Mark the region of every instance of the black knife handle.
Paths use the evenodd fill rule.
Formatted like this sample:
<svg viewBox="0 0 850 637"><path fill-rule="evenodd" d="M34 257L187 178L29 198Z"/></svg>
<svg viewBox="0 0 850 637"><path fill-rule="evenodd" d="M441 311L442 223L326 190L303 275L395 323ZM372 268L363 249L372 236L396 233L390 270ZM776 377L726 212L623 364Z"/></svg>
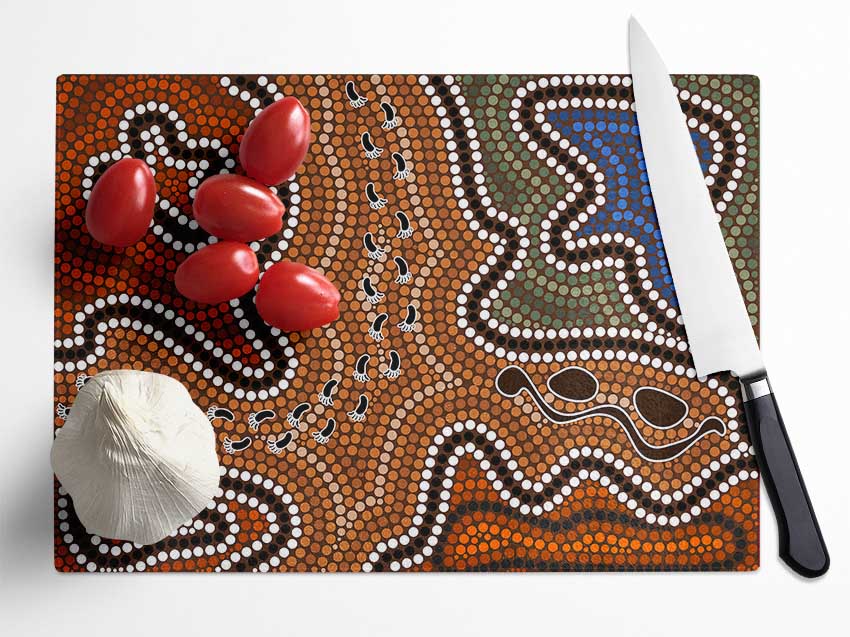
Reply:
<svg viewBox="0 0 850 637"><path fill-rule="evenodd" d="M766 374L751 378L742 378L741 382L748 427L762 477L774 511L778 526L780 557L796 572L806 577L813 578L823 575L829 568L830 558L779 410Z"/></svg>

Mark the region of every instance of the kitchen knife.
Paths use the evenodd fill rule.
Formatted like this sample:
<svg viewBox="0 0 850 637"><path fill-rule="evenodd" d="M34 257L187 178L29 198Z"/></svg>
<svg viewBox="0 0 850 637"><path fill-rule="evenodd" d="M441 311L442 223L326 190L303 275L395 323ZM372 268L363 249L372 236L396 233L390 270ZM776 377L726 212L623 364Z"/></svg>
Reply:
<svg viewBox="0 0 850 637"><path fill-rule="evenodd" d="M629 24L629 53L634 95L641 142L655 208L696 372L700 376L730 370L739 377L748 429L762 476L778 522L780 556L795 571L806 577L816 577L826 572L829 566L829 556L808 494L772 391L755 337L726 248L687 124L663 61L641 26L633 17Z"/></svg>

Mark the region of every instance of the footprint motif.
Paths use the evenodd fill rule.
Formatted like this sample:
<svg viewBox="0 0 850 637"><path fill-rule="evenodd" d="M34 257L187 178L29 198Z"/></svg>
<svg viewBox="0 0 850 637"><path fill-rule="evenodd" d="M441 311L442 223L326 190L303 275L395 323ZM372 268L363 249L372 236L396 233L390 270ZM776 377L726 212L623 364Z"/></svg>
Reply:
<svg viewBox="0 0 850 637"><path fill-rule="evenodd" d="M292 440L293 438L293 433L289 431L278 438L273 440L271 439L267 440L267 447L272 454L276 455L280 455Z"/></svg>
<svg viewBox="0 0 850 637"><path fill-rule="evenodd" d="M375 186L373 182L370 182L366 185L365 192L371 209L376 210L384 208L388 201L376 192Z"/></svg>
<svg viewBox="0 0 850 637"><path fill-rule="evenodd" d="M367 131L361 135L361 145L364 151L364 155L370 159L378 158L382 154L384 149L376 146L371 139L370 133Z"/></svg>
<svg viewBox="0 0 850 637"><path fill-rule="evenodd" d="M361 382L365 382L369 380L368 371L368 364L371 357L369 354L364 354L359 357L355 365L355 371L353 375L354 379Z"/></svg>
<svg viewBox="0 0 850 637"><path fill-rule="evenodd" d="M233 440L226 436L223 441L223 449L229 454L247 449L251 444L253 440L249 435L242 438Z"/></svg>
<svg viewBox="0 0 850 637"><path fill-rule="evenodd" d="M358 422L365 420L365 414L368 408L369 402L368 396L362 393L359 397L357 405L354 410L347 413L348 417L353 421Z"/></svg>
<svg viewBox="0 0 850 637"><path fill-rule="evenodd" d="M417 317L417 313L415 307L410 303L406 308L406 312L404 320L396 326L403 332L411 332L415 329Z"/></svg>
<svg viewBox="0 0 850 637"><path fill-rule="evenodd" d="M397 275L395 282L399 284L406 284L411 280L412 276L410 272L409 267L405 259L399 256L392 258L397 267Z"/></svg>
<svg viewBox="0 0 850 637"><path fill-rule="evenodd" d="M366 98L359 95L356 89L354 81L348 81L345 85L345 91L351 107L359 108L366 104L367 102Z"/></svg>
<svg viewBox="0 0 850 637"><path fill-rule="evenodd" d="M394 379L398 378L400 374L401 360L397 351L391 350L389 353L389 361L387 369L383 372L383 376L389 379Z"/></svg>
<svg viewBox="0 0 850 637"><path fill-rule="evenodd" d="M296 406L292 411L288 413L286 418L291 427L296 428L300 427L300 419L311 407L310 403L304 402Z"/></svg>
<svg viewBox="0 0 850 637"><path fill-rule="evenodd" d="M384 250L375 244L374 235L370 232L366 232L363 237L363 244L369 258L373 260L377 260L384 256L385 252Z"/></svg>
<svg viewBox="0 0 850 637"><path fill-rule="evenodd" d="M269 409L267 409L249 414L248 422L249 428L254 431L257 431L262 423L273 418L276 415L274 411Z"/></svg>
<svg viewBox="0 0 850 637"><path fill-rule="evenodd" d="M312 437L321 444L326 444L336 429L336 421L332 418L328 418L326 425L320 431L312 433Z"/></svg>
<svg viewBox="0 0 850 637"><path fill-rule="evenodd" d="M327 381L322 388L318 396L318 399L321 404L328 407L333 406L333 396L339 381L338 379L332 378Z"/></svg>
<svg viewBox="0 0 850 637"><path fill-rule="evenodd" d="M395 165L395 171L393 177L396 180L403 180L410 175L411 171L407 162L400 152L392 152L391 157Z"/></svg>
<svg viewBox="0 0 850 637"><path fill-rule="evenodd" d="M233 412L226 408L214 405L209 407L206 413L208 419L211 421L218 419L222 419L232 423L235 419Z"/></svg>
<svg viewBox="0 0 850 637"><path fill-rule="evenodd" d="M382 312L375 317L367 331L368 334L374 341L379 342L385 338L382 330L384 324L388 318L388 313Z"/></svg>
<svg viewBox="0 0 850 637"><path fill-rule="evenodd" d="M374 305L384 298L384 294L376 289L372 283L371 278L366 274L361 280L361 288L365 294L368 302Z"/></svg>
<svg viewBox="0 0 850 637"><path fill-rule="evenodd" d="M407 215L401 211L396 211L395 216L399 223L399 228L396 237L400 239L405 239L410 237L413 233L413 229Z"/></svg>
<svg viewBox="0 0 850 637"><path fill-rule="evenodd" d="M383 102L380 106L384 116L384 121L381 125L382 129L388 130L396 128L401 122L401 121L397 114L396 110L390 102Z"/></svg>

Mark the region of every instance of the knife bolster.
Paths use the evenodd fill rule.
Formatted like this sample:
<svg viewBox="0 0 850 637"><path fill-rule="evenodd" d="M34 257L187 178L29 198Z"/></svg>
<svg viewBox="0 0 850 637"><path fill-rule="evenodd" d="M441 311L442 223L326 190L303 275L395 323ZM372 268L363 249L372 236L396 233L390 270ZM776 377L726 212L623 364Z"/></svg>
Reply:
<svg viewBox="0 0 850 637"><path fill-rule="evenodd" d="M741 385L742 396L745 403L773 393L769 380L766 374L750 377L740 379Z"/></svg>

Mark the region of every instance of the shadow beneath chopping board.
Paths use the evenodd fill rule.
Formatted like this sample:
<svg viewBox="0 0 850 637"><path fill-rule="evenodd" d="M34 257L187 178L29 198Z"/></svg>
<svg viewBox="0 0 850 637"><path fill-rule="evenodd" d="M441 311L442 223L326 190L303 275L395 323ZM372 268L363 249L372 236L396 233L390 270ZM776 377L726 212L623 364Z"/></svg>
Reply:
<svg viewBox="0 0 850 637"><path fill-rule="evenodd" d="M1 569L4 576L0 579L0 594L7 594L6 587L14 587L15 595L44 585L44 572L53 572L53 475L49 463L49 445L41 445L26 449L31 458L26 458L22 464L31 468L31 475L18 475L15 480L17 487L5 503L2 524L4 549ZM33 425L46 429L50 426L42 421Z"/></svg>

